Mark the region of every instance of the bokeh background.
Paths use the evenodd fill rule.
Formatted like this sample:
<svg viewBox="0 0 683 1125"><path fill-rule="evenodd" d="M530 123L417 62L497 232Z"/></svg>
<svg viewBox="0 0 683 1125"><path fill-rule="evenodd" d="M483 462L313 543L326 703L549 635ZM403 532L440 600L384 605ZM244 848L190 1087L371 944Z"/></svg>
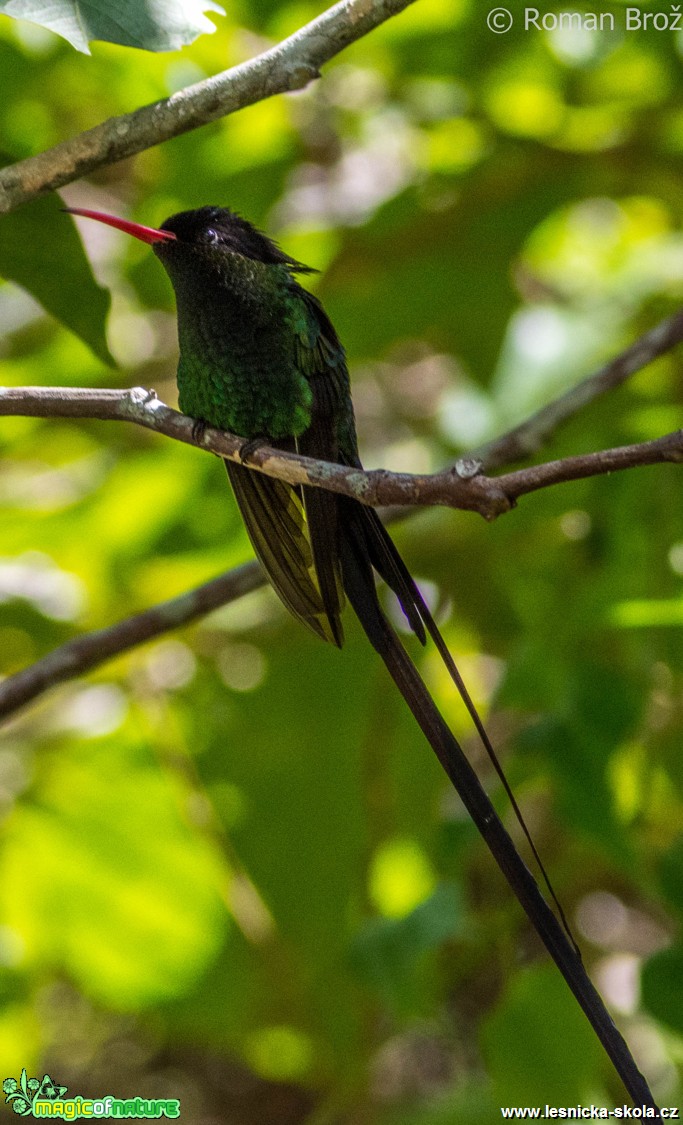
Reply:
<svg viewBox="0 0 683 1125"><path fill-rule="evenodd" d="M368 645L350 618L342 654L308 637L265 589L50 694L7 726L0 752L0 1077L50 1073L73 1094L180 1097L183 1120L196 1123L431 1125L500 1121L500 1105L623 1104L623 1090ZM62 199L156 225L173 211L209 203L230 204L322 274L311 279L348 349L363 459L367 465L428 472L526 417L677 308L683 296L681 34L624 30L625 7L614 3L615 32L522 30L519 17L509 34L493 35L476 0L422 0L335 59L311 89L264 102L65 188ZM683 1048L683 704L681 664L683 545L679 467L668 465L569 484L531 496L492 526L471 514L426 510L394 528L401 550L432 600L584 949L586 961L663 1105L679 1105ZM7 676L69 639L180 593L249 558L251 552L217 459L127 425L8 417L1 425L0 660ZM0 271L25 283L0 287L2 383L153 388L175 403L176 328L170 284L149 249L95 223L80 228L98 283L112 291L106 338L117 366L107 366L101 326L107 297L96 292L72 222L48 199L0 221ZM10 162L252 56L323 9L304 0L229 0L214 33L164 56L98 43L88 58L41 28L0 17L0 147ZM680 354L670 354L579 414L544 449L546 459L654 437L681 425ZM510 813L438 660L406 641L508 822ZM77 331L45 314L36 294Z"/></svg>

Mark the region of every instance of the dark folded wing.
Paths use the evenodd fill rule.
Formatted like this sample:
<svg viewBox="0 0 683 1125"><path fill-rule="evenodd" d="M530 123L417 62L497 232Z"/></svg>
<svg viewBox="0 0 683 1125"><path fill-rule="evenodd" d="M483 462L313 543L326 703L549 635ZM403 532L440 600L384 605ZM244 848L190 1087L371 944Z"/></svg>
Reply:
<svg viewBox="0 0 683 1125"><path fill-rule="evenodd" d="M323 598L309 539L309 532L301 498L295 487L226 460L226 468L253 548L275 590L291 613L321 638L339 644L340 639L336 624Z"/></svg>
<svg viewBox="0 0 683 1125"><path fill-rule="evenodd" d="M297 450L304 455L335 462L340 461L340 433L353 420L348 378L344 352L333 327L316 298L304 292L306 316L305 326L297 337L297 364L308 380L314 394L310 426L296 441ZM327 490L303 487L301 490L318 584L330 627L337 644L342 645L343 637L340 616L344 603L344 599L339 552L339 499Z"/></svg>

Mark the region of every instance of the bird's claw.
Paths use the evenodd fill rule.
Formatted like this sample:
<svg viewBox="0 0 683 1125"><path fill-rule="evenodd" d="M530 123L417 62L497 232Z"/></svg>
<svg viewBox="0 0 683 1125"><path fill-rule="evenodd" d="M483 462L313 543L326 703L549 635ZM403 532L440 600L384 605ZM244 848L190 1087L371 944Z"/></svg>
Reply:
<svg viewBox="0 0 683 1125"><path fill-rule="evenodd" d="M253 454L261 447L269 444L269 438L262 436L258 436L242 443L238 453L240 461L243 464L249 460Z"/></svg>
<svg viewBox="0 0 683 1125"><path fill-rule="evenodd" d="M193 421L191 432L191 435L194 443L201 445L203 441L207 427L207 422L198 419Z"/></svg>

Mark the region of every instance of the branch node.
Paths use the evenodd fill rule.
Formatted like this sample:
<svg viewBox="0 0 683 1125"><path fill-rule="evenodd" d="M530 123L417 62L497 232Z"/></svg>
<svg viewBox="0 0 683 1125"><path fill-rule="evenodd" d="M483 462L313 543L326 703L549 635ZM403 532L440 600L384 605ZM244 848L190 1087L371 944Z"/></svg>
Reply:
<svg viewBox="0 0 683 1125"><path fill-rule="evenodd" d="M139 407L144 408L148 407L155 402L161 403L154 389L138 386L130 389L128 393L128 399L131 405L135 408Z"/></svg>
<svg viewBox="0 0 683 1125"><path fill-rule="evenodd" d="M484 478L489 486L486 491L486 503L479 509L487 522L492 522L500 516L512 510L517 507L517 503L516 499L503 489L497 486L494 478Z"/></svg>
<svg viewBox="0 0 683 1125"><path fill-rule="evenodd" d="M135 387L130 389L122 404L123 414L135 420L143 420L156 415L163 416L163 412L169 409L166 405L157 395L156 391L151 388Z"/></svg>
<svg viewBox="0 0 683 1125"><path fill-rule="evenodd" d="M290 90L299 90L306 87L311 82L321 78L321 71L316 67L307 63L300 63L292 68L288 75L288 86Z"/></svg>
<svg viewBox="0 0 683 1125"><path fill-rule="evenodd" d="M483 461L476 458L464 457L458 459L455 463L453 468L456 475L463 480L470 480L477 476L481 475L484 467Z"/></svg>

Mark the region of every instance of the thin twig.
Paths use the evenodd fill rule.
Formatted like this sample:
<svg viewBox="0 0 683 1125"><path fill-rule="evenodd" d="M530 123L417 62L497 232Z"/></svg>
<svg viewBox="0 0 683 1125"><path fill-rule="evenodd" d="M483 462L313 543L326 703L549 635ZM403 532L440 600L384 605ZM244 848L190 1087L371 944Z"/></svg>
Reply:
<svg viewBox="0 0 683 1125"><path fill-rule="evenodd" d="M415 0L343 0L275 46L249 61L174 93L169 97L126 114L112 118L46 151L0 170L0 213L5 213L38 195L80 178L103 166L112 164L275 94L302 89L319 76L320 67L348 46L411 4Z"/></svg>
<svg viewBox="0 0 683 1125"><path fill-rule="evenodd" d="M265 575L256 562L245 564L187 593L159 604L150 609L125 619L115 625L88 633L68 641L28 667L0 682L0 719L8 718L40 695L60 683L84 674L115 656L205 615L211 611L237 599L265 583Z"/></svg>
<svg viewBox="0 0 683 1125"><path fill-rule="evenodd" d="M566 458L534 466L494 478L498 486L513 504L520 496L557 484L636 467L666 462L683 463L683 430L678 430L654 440Z"/></svg>
<svg viewBox="0 0 683 1125"><path fill-rule="evenodd" d="M683 312L679 312L666 319L647 332L626 349L596 372L538 411L519 425L473 452L472 456L479 458L489 470L527 458L540 450L554 432L581 409L603 394L617 388L635 373L683 341Z"/></svg>

